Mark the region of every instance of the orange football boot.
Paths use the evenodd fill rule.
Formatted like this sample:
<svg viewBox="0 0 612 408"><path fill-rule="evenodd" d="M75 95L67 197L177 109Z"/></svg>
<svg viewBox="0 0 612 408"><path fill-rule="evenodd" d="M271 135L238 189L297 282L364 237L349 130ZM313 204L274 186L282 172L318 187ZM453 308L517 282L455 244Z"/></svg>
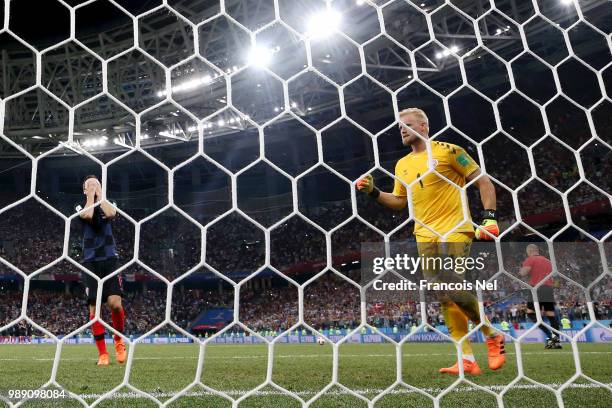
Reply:
<svg viewBox="0 0 612 408"><path fill-rule="evenodd" d="M472 362L466 359L463 359L464 373L474 375L479 375L482 373L481 370L476 362ZM453 366L439 369L439 372L447 374L458 375L459 373L459 365L457 361Z"/></svg>
<svg viewBox="0 0 612 408"><path fill-rule="evenodd" d="M99 366L108 366L109 364L109 355L107 353L99 355L99 358L97 364Z"/></svg>
<svg viewBox="0 0 612 408"><path fill-rule="evenodd" d="M126 348L123 339L119 339L119 340L115 342L114 346L115 346L116 357L116 361L120 364L121 364L125 363L127 356Z"/></svg>
<svg viewBox="0 0 612 408"><path fill-rule="evenodd" d="M496 370L500 368L504 365L506 361L505 348L505 340L503 334L499 334L494 337L487 338L486 342L488 350L488 365L491 370Z"/></svg>

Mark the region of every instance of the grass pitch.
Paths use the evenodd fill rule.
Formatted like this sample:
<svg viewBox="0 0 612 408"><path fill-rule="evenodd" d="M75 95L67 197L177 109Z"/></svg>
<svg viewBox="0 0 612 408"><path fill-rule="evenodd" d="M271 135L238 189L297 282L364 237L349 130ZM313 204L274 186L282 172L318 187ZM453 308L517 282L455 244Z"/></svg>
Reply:
<svg viewBox="0 0 612 408"><path fill-rule="evenodd" d="M438 374L438 368L451 365L456 357L452 344L408 343L401 348L401 368L397 368L398 350L392 344L344 344L339 347L338 362L338 382L363 397L371 400L395 383L399 370L405 383L418 388L435 397L455 382L458 378ZM198 367L200 345L190 344L150 345L139 344L134 347L129 383L139 390L150 393L165 403L194 381ZM206 345L200 378L203 384L237 399L265 382L268 368L268 347L264 345ZM276 384L295 393L305 401L310 400L332 381L333 363L332 347L328 345L279 344L274 347L272 379ZM97 354L94 345L64 345L57 373L57 383L91 403L120 384L126 374L125 367L114 362L113 349L109 348L112 364L108 367L96 367ZM56 346L51 345L0 345L0 394L6 397L8 389L35 389L47 382L51 375ZM480 390L463 381L440 399L440 407L472 407L485 408L498 406L497 399L486 390L499 393L518 376L517 354L512 344L507 345L508 361L501 371L492 371L487 368L486 347L476 343L474 350L483 374L476 377L467 375L467 379L484 388ZM541 344L520 346L524 374L533 380L555 389L569 380L577 371L571 346L565 344L563 350L544 350ZM612 344L579 344L579 363L584 374L604 384L612 384ZM612 393L605 388L579 377L560 394L565 407L612 407ZM504 407L556 407L558 403L555 394L548 389L523 379L503 395ZM399 384L375 403L374 407L434 407L433 399ZM299 407L301 402L268 385L241 401L240 407ZM170 407L230 407L232 402L195 385L183 396L171 403ZM368 403L335 385L313 403L312 407L366 407ZM104 407L154 407L158 404L124 387L97 406ZM55 400L30 400L22 407L81 407L79 401L68 399ZM0 407L8 405L0 400Z"/></svg>

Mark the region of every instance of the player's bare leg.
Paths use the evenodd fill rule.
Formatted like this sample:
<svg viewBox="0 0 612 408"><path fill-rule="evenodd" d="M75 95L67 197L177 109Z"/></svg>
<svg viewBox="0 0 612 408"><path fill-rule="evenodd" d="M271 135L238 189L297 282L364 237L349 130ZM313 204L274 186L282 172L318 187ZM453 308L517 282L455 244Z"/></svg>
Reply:
<svg viewBox="0 0 612 408"><path fill-rule="evenodd" d="M105 328L100 322L96 320L93 324L91 329L98 352L99 355L97 365L100 366L109 366L109 356L106 347L105 338L104 340L105 332ZM95 305L89 305L89 316L90 320L93 320L95 315Z"/></svg>
<svg viewBox="0 0 612 408"><path fill-rule="evenodd" d="M121 296L115 295L108 296L107 304L111 312L114 329L122 333L124 330L125 316ZM113 335L116 355L116 359L119 364L125 363L127 355L124 341L118 334Z"/></svg>

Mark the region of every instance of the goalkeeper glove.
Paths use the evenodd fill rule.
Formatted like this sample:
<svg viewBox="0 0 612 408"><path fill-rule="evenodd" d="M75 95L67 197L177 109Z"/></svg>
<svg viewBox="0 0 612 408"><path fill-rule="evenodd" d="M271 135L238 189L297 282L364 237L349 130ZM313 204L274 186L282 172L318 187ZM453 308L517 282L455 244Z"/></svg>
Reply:
<svg viewBox="0 0 612 408"><path fill-rule="evenodd" d="M495 210L484 210L482 216L483 220L480 225L476 230L475 237L479 240L485 240L489 241L494 239L490 236L499 237L500 232L497 221L495 215ZM487 231L490 235L489 235L483 231Z"/></svg>
<svg viewBox="0 0 612 408"><path fill-rule="evenodd" d="M368 174L357 181L356 185L357 189L364 192L368 194L374 198L378 198L380 194L380 190L374 186L374 182L372 176Z"/></svg>

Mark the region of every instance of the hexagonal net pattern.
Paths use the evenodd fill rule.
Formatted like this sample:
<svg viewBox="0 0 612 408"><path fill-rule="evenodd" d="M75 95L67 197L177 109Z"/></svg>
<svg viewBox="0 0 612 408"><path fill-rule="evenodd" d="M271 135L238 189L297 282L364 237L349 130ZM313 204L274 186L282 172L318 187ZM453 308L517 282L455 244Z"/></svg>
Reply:
<svg viewBox="0 0 612 408"><path fill-rule="evenodd" d="M162 407L171 404L196 386L237 406L247 398L273 392L303 406L317 405L329 393L348 395L372 407L401 388L426 397L435 407L463 383L493 398L499 407L521 381L551 392L558 406L564 406L563 394L579 379L611 391L610 384L588 376L580 366L579 339L592 328L603 327L597 315L598 299L612 279L606 259L611 230L585 222L591 212L609 211L611 200L610 78L611 68L610 4L603 1L415 1L401 0L257 1L221 0L217 2L161 0L145 6L118 0L48 0L65 23L62 34L20 28L15 22L23 18L22 2L4 0L2 37L4 45L0 116L1 157L18 158L31 167L17 183L30 183L25 194L0 200L2 218L14 220L19 209L28 206L25 215L44 212L63 221L44 225L63 234L55 255L0 253L0 266L23 280L23 302L16 317L0 320L0 333L24 321L57 343L49 380L40 388L56 386L62 350L68 339L92 327L92 321L60 336L33 320L28 308L32 281L61 266L92 276L98 283L96 318L101 318L102 284L134 267L167 286L164 318L137 338L124 338L130 347L123 381L90 404L72 390L70 396L85 406L100 404L124 387ZM393 171L399 139L400 111L410 106L422 106L430 116L431 138L425 139L430 172L452 183L435 169L431 144L438 141L457 143L469 151L498 189L501 235L493 240L500 260L503 245L521 228L549 248L554 262L553 244L571 230L594 245L593 256L601 260L589 279L568 273L553 263L553 276L583 295L588 324L566 339L577 370L560 384L541 384L524 373L520 342L529 332L516 338L517 376L509 384L497 388L473 382L461 369L459 379L437 393L408 384L402 369L402 349L412 336L395 338L372 323L368 316L370 283L360 286L341 270L355 258L335 258L335 247L356 238L362 242L380 240L388 257L393 236L417 224L410 197L418 182L408 187L407 217L393 222L365 209L355 183L366 173L400 182ZM189 385L165 402L129 383L137 343L163 327L169 327L199 345L199 368L206 359L206 346L236 327L266 345L268 353L265 381L237 396L203 384L201 367ZM72 256L71 227L80 213L50 198L43 186L55 167L48 163L61 156L67 168L75 157L89 161L80 175L100 171L103 201L108 200L133 231L129 260L106 278L95 276ZM308 287L328 273L359 293L359 323L332 342L331 381L308 398L274 382L275 354L282 337L302 327L328 342L330 335L309 322L306 308ZM234 290L232 322L210 337L199 338L173 320L174 287L202 269ZM339 378L339 348L364 329L395 346L398 367L394 383L370 395L343 385ZM246 323L241 294L250 292L249 280L265 272L284 279L297 290L296 317L279 333L265 337ZM325 265L305 281L299 281L274 258L275 233L282 230L321 236ZM147 241L189 230L198 237L193 262L182 269L148 248ZM176 190L186 173L195 186L203 176L227 179L213 190L226 192L228 200L215 200L206 208L188 204ZM164 187L144 197L113 198L108 186L130 184L125 174L137 166ZM471 217L467 196L473 183L460 187L464 220L444 233L422 226L443 240ZM124 27L100 33L85 12L123 21ZM490 279L521 283L501 262ZM453 344L461 358L461 343L421 320L417 329L430 329ZM235 231L257 237L235 246L230 237ZM230 261L235 269L252 269L242 276L223 271ZM430 314L423 298L415 304L421 317ZM213 252L226 251L231 260L215 261ZM536 310L537 324L549 327L541 312ZM22 268L21 259L38 256L38 260ZM538 228L542 222L550 224L553 216L556 230ZM260 244L265 253L259 257L251 249ZM538 288L525 285L536 299ZM115 132L96 135L105 126ZM8 406L21 405L1 396ZM482 295L479 314L485 320ZM197 192L207 201L208 189Z"/></svg>

